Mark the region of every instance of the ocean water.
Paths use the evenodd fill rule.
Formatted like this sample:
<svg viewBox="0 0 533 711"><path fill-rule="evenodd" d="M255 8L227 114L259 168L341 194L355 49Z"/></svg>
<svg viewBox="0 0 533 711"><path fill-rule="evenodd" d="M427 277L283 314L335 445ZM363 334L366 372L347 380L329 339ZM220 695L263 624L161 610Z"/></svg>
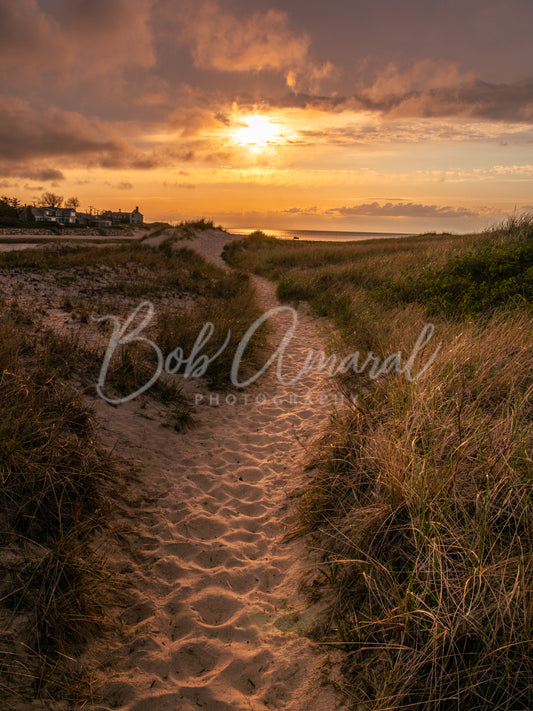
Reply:
<svg viewBox="0 0 533 711"><path fill-rule="evenodd" d="M386 239L408 237L415 233L397 233L341 231L317 230L281 230L262 228L228 228L228 232L233 234L245 236L259 229L265 234L280 239L291 239L298 238L299 240L316 241L359 241L373 239Z"/></svg>

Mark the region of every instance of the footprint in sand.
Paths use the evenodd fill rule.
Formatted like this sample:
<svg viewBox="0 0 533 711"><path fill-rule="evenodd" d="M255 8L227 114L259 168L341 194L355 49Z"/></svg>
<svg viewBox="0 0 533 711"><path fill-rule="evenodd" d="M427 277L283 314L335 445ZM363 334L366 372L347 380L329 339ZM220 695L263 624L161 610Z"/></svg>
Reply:
<svg viewBox="0 0 533 711"><path fill-rule="evenodd" d="M201 408L196 426L184 434L171 432L155 419L143 421L143 443L135 439L138 427L127 428L126 418L109 418L104 402L94 404L121 454L135 456L146 478L165 494L150 510L150 521L144 521L142 510L135 518L139 536L133 539L134 554L122 551L124 569L129 568L131 582L142 579L141 601L123 612L121 619L136 643L109 650L101 711L254 711L278 709L285 711L333 711L339 704L331 687L320 685L320 669L326 658L301 634L298 621L305 606L297 594L299 578L311 561L303 541L284 543L287 493L296 485L311 451L311 439L326 427L332 404L305 404L304 397L310 395L318 402L321 394L330 393L330 382L311 376L291 387L281 386L269 372L261 378L260 392L278 396L277 404L240 403ZM308 348L323 349L313 321L302 313L287 359L287 368L301 366ZM219 254L228 236L203 232L191 245L210 260L223 265ZM256 291L265 311L276 304L273 285L256 278ZM149 552L150 568L141 562ZM127 420L137 417L132 407Z"/></svg>

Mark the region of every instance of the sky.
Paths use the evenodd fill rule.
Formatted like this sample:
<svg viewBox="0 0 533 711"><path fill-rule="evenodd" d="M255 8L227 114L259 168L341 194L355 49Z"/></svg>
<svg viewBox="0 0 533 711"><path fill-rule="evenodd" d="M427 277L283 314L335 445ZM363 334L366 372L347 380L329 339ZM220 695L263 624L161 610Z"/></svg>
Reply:
<svg viewBox="0 0 533 711"><path fill-rule="evenodd" d="M35 202L45 190L80 199L80 208L132 210L137 204L147 220L177 221L204 217L226 227L411 232L439 231L466 232L487 228L514 212L533 211L533 7L531 0L320 0L27 0L0 0L0 194Z"/></svg>

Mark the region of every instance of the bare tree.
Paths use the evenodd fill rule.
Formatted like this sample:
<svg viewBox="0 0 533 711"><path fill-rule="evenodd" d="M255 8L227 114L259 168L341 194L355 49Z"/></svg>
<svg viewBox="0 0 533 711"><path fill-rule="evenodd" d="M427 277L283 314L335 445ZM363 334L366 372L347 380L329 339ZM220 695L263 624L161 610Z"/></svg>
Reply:
<svg viewBox="0 0 533 711"><path fill-rule="evenodd" d="M69 198L65 201L64 206L66 208L70 208L76 210L78 209L80 202L78 198L74 196Z"/></svg>
<svg viewBox="0 0 533 711"><path fill-rule="evenodd" d="M13 197L1 196L0 201L4 206L8 206L13 209L16 210L22 206L22 205L20 201L17 197Z"/></svg>
<svg viewBox="0 0 533 711"><path fill-rule="evenodd" d="M46 192L41 195L40 201L40 205L47 207L60 207L63 201L63 196L58 195L50 192Z"/></svg>

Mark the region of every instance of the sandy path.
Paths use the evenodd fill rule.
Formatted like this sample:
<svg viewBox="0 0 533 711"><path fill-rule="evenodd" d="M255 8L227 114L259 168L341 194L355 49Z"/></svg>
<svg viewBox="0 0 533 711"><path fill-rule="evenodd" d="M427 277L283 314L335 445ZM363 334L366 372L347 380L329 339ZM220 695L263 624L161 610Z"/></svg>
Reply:
<svg viewBox="0 0 533 711"><path fill-rule="evenodd" d="M143 475L160 495L140 511L132 511L137 535L131 537L132 552L115 551L110 558L115 569L129 576L137 598L134 605L121 613L128 640L107 651L106 667L102 670L105 704L97 709L121 709L129 711L258 711L266 708L293 711L331 711L338 707L332 687L323 683L322 668L332 662L300 633L310 625L315 611L307 608L296 592L300 575L312 563L303 541L281 542L287 529L287 493L303 482L303 467L311 454L314 440L324 429L333 406L332 385L314 373L291 386L282 386L270 371L246 391L247 404L243 395L209 403L209 395L198 405L197 424L185 434L173 433L135 401L115 408L96 400L106 439L122 454L136 460ZM323 347L312 319L301 313L294 338L283 362L287 376L300 370L307 349ZM217 263L222 247L229 237L204 235L190 245ZM265 311L277 304L272 283L256 279L258 296ZM277 323L272 352L285 330L286 324Z"/></svg>
<svg viewBox="0 0 533 711"><path fill-rule="evenodd" d="M226 264L221 257L223 246L238 236L218 230L214 229L198 231L194 240L192 241L185 239L176 243L177 248L187 248L196 250L206 259L223 268L228 268ZM174 234L174 229L172 228L154 237L150 237L144 240L144 244L152 246L157 246Z"/></svg>

